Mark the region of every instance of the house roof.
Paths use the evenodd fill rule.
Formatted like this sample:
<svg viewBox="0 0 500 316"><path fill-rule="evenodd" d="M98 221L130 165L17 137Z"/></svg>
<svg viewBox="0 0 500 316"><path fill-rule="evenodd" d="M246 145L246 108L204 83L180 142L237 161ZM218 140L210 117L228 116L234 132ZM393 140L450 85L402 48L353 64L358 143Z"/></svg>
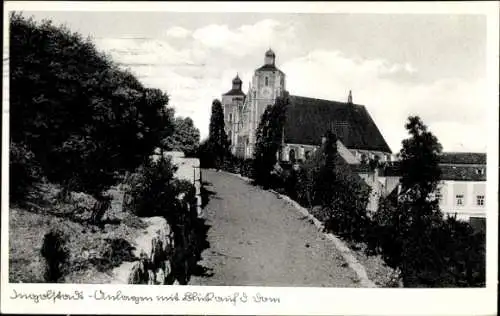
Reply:
<svg viewBox="0 0 500 316"><path fill-rule="evenodd" d="M365 188L369 189L369 186L362 178L359 171L345 160L337 151L335 158L335 165L336 171L340 173L346 179L357 182L358 183ZM323 152L322 150L317 150L311 154L310 158L306 160L305 164L314 165L318 163L318 161L322 159L321 156Z"/></svg>
<svg viewBox="0 0 500 316"><path fill-rule="evenodd" d="M439 166L442 172L441 176L441 180L454 181L486 181L486 165L478 167L474 165L456 164L440 164ZM382 168L380 172L380 176L391 177L400 177L401 175L400 167L399 163L393 163L392 165Z"/></svg>
<svg viewBox="0 0 500 316"><path fill-rule="evenodd" d="M379 151L390 153L392 152L365 107L361 105L290 95L290 103L287 112L287 119L285 125L285 142L290 143L312 145L320 145L322 136L331 128L346 147L350 149L359 149Z"/></svg>
<svg viewBox="0 0 500 316"><path fill-rule="evenodd" d="M440 163L445 164L482 164L486 165L486 153L461 152L443 152L440 157Z"/></svg>
<svg viewBox="0 0 500 316"><path fill-rule="evenodd" d="M479 167L461 165L457 166L449 165L440 165L442 173L441 180L468 181L486 181L486 167L478 168Z"/></svg>

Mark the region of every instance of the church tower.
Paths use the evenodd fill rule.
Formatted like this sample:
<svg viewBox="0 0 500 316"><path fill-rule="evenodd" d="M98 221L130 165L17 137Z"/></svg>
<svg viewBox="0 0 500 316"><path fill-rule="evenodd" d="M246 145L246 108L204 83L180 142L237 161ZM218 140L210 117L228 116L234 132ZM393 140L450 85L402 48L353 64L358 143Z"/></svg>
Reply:
<svg viewBox="0 0 500 316"><path fill-rule="evenodd" d="M237 73L236 76L232 81L232 89L222 95L222 101L221 101L224 113L225 129L227 135L231 143L231 149L234 155L236 153L238 142L238 133L241 127L242 113L243 104L244 104L246 96L242 90L242 81Z"/></svg>
<svg viewBox="0 0 500 316"><path fill-rule="evenodd" d="M250 110L249 131L249 144L245 156L250 158L253 154L254 146L256 139L256 130L259 124L262 115L268 105L274 105L276 98L282 95L286 89L285 82L285 73L276 67L276 55L273 50L270 49L265 52L264 61L264 65L255 70L248 95L248 105Z"/></svg>

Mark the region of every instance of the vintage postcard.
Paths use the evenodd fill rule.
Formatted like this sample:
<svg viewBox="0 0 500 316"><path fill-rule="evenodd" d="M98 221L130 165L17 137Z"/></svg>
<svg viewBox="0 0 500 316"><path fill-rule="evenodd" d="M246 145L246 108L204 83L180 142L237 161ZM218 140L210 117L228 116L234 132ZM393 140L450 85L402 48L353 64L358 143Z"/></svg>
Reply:
<svg viewBox="0 0 500 316"><path fill-rule="evenodd" d="M6 313L43 314L310 315L495 315L496 311L498 255L498 2L369 3L315 2L26 2L6 1L4 7L2 151L1 312Z"/></svg>

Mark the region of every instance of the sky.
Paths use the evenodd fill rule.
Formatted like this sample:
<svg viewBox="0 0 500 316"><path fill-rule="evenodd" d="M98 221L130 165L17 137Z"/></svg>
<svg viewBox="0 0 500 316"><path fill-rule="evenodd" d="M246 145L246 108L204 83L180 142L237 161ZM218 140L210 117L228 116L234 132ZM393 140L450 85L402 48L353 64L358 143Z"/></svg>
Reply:
<svg viewBox="0 0 500 316"><path fill-rule="evenodd" d="M486 151L485 123L488 118L486 91L486 17L481 15L407 14L334 14L246 13L130 12L25 12L24 16L33 16L36 20L49 19L93 39L98 49L106 52L116 61L133 72L148 87L160 88L170 95L170 104L179 116L190 116L200 131L202 138L207 136L212 101L231 88L231 80L238 73L243 82L243 89L246 93L254 70L263 64L265 51L271 47L275 52L277 66L287 75L287 89L290 94L345 102L351 89L354 103L365 105L393 152L399 152L402 139L408 137L404 125L408 115L419 115L432 132L437 136L445 151Z"/></svg>

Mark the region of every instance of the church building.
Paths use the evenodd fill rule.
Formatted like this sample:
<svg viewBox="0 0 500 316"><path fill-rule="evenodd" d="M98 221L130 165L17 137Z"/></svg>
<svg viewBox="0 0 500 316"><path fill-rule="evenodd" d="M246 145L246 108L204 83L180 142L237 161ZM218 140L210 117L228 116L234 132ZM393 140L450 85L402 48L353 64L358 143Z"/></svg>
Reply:
<svg viewBox="0 0 500 316"><path fill-rule="evenodd" d="M283 144L279 155L281 161L291 161L304 160L320 146L322 137L329 130L333 131L338 137L338 151L349 164L358 164L364 159L378 159L383 162L391 159L391 151L385 140L364 105L354 104L351 91L346 102L340 102L293 95L289 94L290 103L287 110L286 121L283 133ZM265 54L264 65L256 69L246 94L242 90L242 81L238 75L232 80L232 89L222 95L226 131L231 143L231 151L237 156L250 159L253 155L256 138L256 131L263 113L268 105L273 105L277 97L281 96L286 91L286 77L284 72L276 67L276 54L270 49Z"/></svg>

